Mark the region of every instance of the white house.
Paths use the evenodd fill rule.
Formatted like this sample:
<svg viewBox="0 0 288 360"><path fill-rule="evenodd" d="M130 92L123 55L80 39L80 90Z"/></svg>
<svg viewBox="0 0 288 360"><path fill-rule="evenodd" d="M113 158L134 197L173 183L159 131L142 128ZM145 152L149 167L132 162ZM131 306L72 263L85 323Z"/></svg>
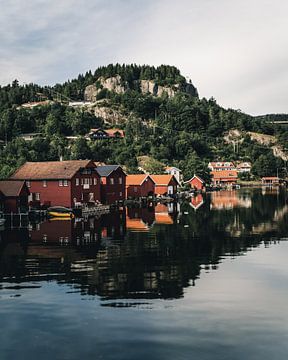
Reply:
<svg viewBox="0 0 288 360"><path fill-rule="evenodd" d="M176 167L167 167L166 166L165 171L167 174L174 175L174 176L178 182L180 184L182 184L183 180L183 178L182 171Z"/></svg>

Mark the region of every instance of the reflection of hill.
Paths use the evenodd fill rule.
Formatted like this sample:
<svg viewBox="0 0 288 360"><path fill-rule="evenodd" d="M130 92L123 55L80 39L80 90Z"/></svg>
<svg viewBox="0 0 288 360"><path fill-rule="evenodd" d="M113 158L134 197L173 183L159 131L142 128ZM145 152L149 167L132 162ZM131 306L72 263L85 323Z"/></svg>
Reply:
<svg viewBox="0 0 288 360"><path fill-rule="evenodd" d="M149 208L143 209L131 208L124 212L108 214L99 219L91 218L81 221L48 221L31 227L29 230L3 232L0 244L0 275L3 281L12 281L17 282L53 280L68 284L83 294L98 295L105 299L122 299L177 298L183 296L183 289L192 284L199 278L202 268L209 270L217 269L224 256L236 256L259 244L264 240L269 242L272 237L287 236L287 207L285 196L272 194L263 196L260 190L236 194L239 199L247 198L252 206L247 207L237 206L233 208L213 209L209 195L196 213L189 203L182 205L181 216L173 225L164 221L157 223L157 214L163 214L173 221L176 215L175 208L160 204L157 209ZM232 202L235 196L232 192Z"/></svg>

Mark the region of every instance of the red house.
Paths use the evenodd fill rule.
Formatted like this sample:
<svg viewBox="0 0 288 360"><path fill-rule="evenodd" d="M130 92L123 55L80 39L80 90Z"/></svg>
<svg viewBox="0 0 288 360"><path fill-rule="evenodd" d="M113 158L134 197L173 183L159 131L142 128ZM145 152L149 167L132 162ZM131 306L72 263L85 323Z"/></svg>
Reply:
<svg viewBox="0 0 288 360"><path fill-rule="evenodd" d="M118 203L120 201L124 201L126 197L125 198L126 188L126 175L121 166L117 165L107 165L105 166L98 166L96 169L101 179L101 202L104 204L109 204L109 205Z"/></svg>
<svg viewBox="0 0 288 360"><path fill-rule="evenodd" d="M4 181L0 181L0 196L2 204L2 211L5 213L13 213L28 212L28 202L29 190L26 185L24 181L15 181L8 180Z"/></svg>
<svg viewBox="0 0 288 360"><path fill-rule="evenodd" d="M73 207L78 204L88 203L100 201L100 177L96 170L93 162L88 160L71 160L67 161L39 162L27 162L22 166L12 175L11 179L18 180L24 180L30 191L29 199L31 204L35 203L48 206L53 206L60 205L68 207Z"/></svg>
<svg viewBox="0 0 288 360"><path fill-rule="evenodd" d="M177 193L177 188L179 184L178 183L176 179L173 175L150 175L155 184L155 194L158 195L173 195Z"/></svg>
<svg viewBox="0 0 288 360"><path fill-rule="evenodd" d="M149 175L143 174L135 174L131 175L127 175L126 182L126 197L129 198L138 198L152 196L155 194L155 184L154 182Z"/></svg>
<svg viewBox="0 0 288 360"><path fill-rule="evenodd" d="M221 170L217 171L212 171L211 173L212 177L212 181L213 185L228 186L230 186L236 184L238 179L238 174L236 170Z"/></svg>
<svg viewBox="0 0 288 360"><path fill-rule="evenodd" d="M185 182L185 183L189 183L192 189L199 191L202 191L205 187L205 182L198 176L194 175L191 179Z"/></svg>

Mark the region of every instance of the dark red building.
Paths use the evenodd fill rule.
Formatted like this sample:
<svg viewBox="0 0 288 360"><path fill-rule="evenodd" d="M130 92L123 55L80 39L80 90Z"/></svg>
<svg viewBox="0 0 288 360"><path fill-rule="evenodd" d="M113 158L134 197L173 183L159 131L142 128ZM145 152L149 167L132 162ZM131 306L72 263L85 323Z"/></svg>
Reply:
<svg viewBox="0 0 288 360"><path fill-rule="evenodd" d="M67 161L39 162L27 162L22 166L12 175L11 179L18 180L25 180L26 184L30 191L29 201L32 203L37 203L48 206L55 206L59 205L69 207L74 207L78 204L93 203L100 200L100 177L95 168L95 164L91 161L87 160L71 160Z"/></svg>
<svg viewBox="0 0 288 360"><path fill-rule="evenodd" d="M26 185L24 181L17 181L7 180L5 181L0 181L0 196L2 204L1 209L4 213L26 213L28 210L28 202L29 190Z"/></svg>
<svg viewBox="0 0 288 360"><path fill-rule="evenodd" d="M155 192L155 184L154 182L149 175L143 174L134 174L132 175L127 175L126 182L126 197L129 198L139 198L143 197L154 196Z"/></svg>
<svg viewBox="0 0 288 360"><path fill-rule="evenodd" d="M122 168L118 165L107 165L105 166L98 166L97 171L101 179L101 202L104 204L114 204L120 201L125 200L126 196L125 197L126 187L126 175Z"/></svg>
<svg viewBox="0 0 288 360"><path fill-rule="evenodd" d="M189 183L192 189L200 191L204 190L205 186L205 182L199 176L195 175L190 179L184 183Z"/></svg>
<svg viewBox="0 0 288 360"><path fill-rule="evenodd" d="M177 189L179 184L174 175L150 175L155 184L155 194L158 195L173 195L177 193Z"/></svg>

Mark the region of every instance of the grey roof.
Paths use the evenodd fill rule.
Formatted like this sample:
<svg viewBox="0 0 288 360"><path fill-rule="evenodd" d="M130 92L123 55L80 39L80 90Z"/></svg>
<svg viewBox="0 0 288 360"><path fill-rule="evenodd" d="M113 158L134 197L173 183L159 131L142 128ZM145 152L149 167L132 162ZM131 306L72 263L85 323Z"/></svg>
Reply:
<svg viewBox="0 0 288 360"><path fill-rule="evenodd" d="M111 173L119 168L121 168L121 166L117 165L107 165L103 166L98 166L96 169L96 170L101 177L106 177L110 175Z"/></svg>

